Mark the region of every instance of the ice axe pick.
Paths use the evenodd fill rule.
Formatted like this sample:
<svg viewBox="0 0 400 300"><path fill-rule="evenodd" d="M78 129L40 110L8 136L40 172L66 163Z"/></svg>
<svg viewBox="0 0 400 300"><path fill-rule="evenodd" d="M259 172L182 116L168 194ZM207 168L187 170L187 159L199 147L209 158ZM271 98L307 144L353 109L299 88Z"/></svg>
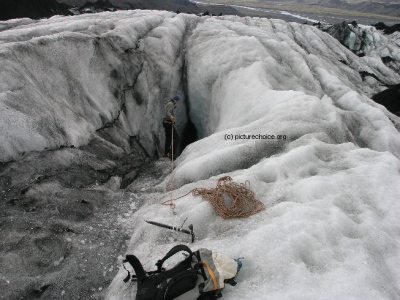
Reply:
<svg viewBox="0 0 400 300"><path fill-rule="evenodd" d="M191 235L191 242L193 243L195 239L195 235L193 231L193 225L191 224L188 226L189 230L183 229L176 227L160 223L152 221L146 221L147 223L164 228L169 229L176 231L185 233Z"/></svg>

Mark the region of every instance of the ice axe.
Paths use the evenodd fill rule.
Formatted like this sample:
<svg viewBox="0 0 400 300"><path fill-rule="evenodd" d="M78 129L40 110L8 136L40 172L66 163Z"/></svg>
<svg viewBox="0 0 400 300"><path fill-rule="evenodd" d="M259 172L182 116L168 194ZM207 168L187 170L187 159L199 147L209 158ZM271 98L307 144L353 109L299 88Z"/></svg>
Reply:
<svg viewBox="0 0 400 300"><path fill-rule="evenodd" d="M146 221L147 223L164 228L169 229L176 231L185 233L191 235L191 242L193 243L195 239L195 235L193 231L193 225L191 224L188 226L189 230L183 229L168 225L152 221Z"/></svg>

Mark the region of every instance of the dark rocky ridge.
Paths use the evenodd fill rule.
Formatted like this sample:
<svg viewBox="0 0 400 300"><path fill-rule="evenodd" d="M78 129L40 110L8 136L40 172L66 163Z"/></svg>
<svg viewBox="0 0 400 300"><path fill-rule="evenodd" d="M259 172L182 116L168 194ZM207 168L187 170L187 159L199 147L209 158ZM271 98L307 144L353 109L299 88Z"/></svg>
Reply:
<svg viewBox="0 0 400 300"><path fill-rule="evenodd" d="M356 22L348 23L344 21L341 23L328 26L324 28L324 25L318 24L319 28L328 33L340 41L340 43L356 54L361 57L365 55L366 47L368 47L366 40L367 39L366 32L361 30ZM396 115L400 115L400 85L396 85L394 86L387 86L387 89L373 96L372 99L376 102L384 106L392 113ZM391 34L400 29L400 24L397 24L390 27L381 22L374 25L375 28L379 30L383 30L385 34ZM384 64L398 73L399 73L398 63L391 56L382 56L381 59ZM360 74L361 78L371 77L378 81L383 87L385 84L379 80L378 76L365 71L361 71ZM352 33L357 37L350 42L349 38Z"/></svg>
<svg viewBox="0 0 400 300"><path fill-rule="evenodd" d="M365 40L364 32L359 29L357 22L354 21L350 23L343 21L337 24L332 25L320 24L322 23L315 24L319 29L329 34L335 38L344 46L359 56L365 56L364 50L366 45ZM352 34L356 35L354 39L350 40Z"/></svg>
<svg viewBox="0 0 400 300"><path fill-rule="evenodd" d="M79 7L79 9L80 13L91 12L91 13L107 11L114 11L118 9L118 7L117 7L112 4L107 0L99 0L95 2L91 2L89 1L87 2L83 5Z"/></svg>
<svg viewBox="0 0 400 300"><path fill-rule="evenodd" d="M400 116L400 84L397 85L389 88L373 96L372 99L376 102L386 107L389 111L398 116Z"/></svg>
<svg viewBox="0 0 400 300"><path fill-rule="evenodd" d="M358 26L357 22L354 21L350 23L344 21L334 25L327 25L317 24L318 28L328 33L337 39L343 45L350 50L356 54L361 57L365 55L368 47L367 41L367 37L368 33ZM379 30L384 30L386 34L390 34L394 32L399 30L400 24L389 27L382 23L378 23L373 26ZM396 63L392 57L382 55L381 58L384 64L398 73L399 71L398 67Z"/></svg>
<svg viewBox="0 0 400 300"><path fill-rule="evenodd" d="M195 14L202 14L206 12L215 15L226 14L241 15L238 11L231 7L213 6L199 6L187 0L167 0L163 1L157 0L104 0L93 1L81 0L76 1L60 0L58 2L55 0L3 0L0 6L0 20L6 20L18 18L29 18L34 19L47 18L56 15L74 15L78 9L79 13L92 12L92 13L120 9L139 9L162 10ZM78 6L77 10L71 10L73 6Z"/></svg>
<svg viewBox="0 0 400 300"><path fill-rule="evenodd" d="M64 15L71 15L71 12L69 12L69 5L61 3L61 4L54 0L2 0L0 6L0 20L4 20L27 17L34 19L47 18L57 14Z"/></svg>
<svg viewBox="0 0 400 300"><path fill-rule="evenodd" d="M198 6L188 0L110 0L111 4L121 9L139 9L162 10L194 14L201 14L207 12L214 15L235 15L242 16L235 8L224 6ZM59 2L64 2L69 4L68 0L59 0ZM77 3L76 1L73 2Z"/></svg>
<svg viewBox="0 0 400 300"><path fill-rule="evenodd" d="M391 26L387 26L385 23L381 22L380 22L373 25L376 29L381 30L383 30L384 34L391 34L395 32L400 31L400 24L396 24Z"/></svg>

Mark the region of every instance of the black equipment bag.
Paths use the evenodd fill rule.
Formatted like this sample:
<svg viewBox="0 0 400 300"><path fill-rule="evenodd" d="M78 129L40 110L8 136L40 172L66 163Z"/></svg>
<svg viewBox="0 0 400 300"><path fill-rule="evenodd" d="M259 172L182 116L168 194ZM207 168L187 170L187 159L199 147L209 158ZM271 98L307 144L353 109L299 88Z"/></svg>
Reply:
<svg viewBox="0 0 400 300"><path fill-rule="evenodd" d="M133 255L127 255L124 262L129 262L135 270L136 275L131 276L128 270L128 276L123 280L126 282L132 279L137 281L137 289L136 300L171 300L176 298L194 288L196 284L198 273L198 264L194 264L192 268L192 260L195 255L186 245L177 245L170 250L164 257L156 263L157 269L156 271L148 272L144 271L143 267L138 258ZM163 267L164 262L169 258L180 251L185 251L188 255L185 259L169 270L165 270Z"/></svg>
<svg viewBox="0 0 400 300"><path fill-rule="evenodd" d="M223 278L224 283L235 285L234 277L239 270L237 261L231 259L226 257L225 258L231 261L231 265L225 261L220 267L221 269L212 271L217 267L213 262L212 251L204 248L192 252L190 248L184 245L176 245L165 256L156 263L157 270L146 272L137 257L133 255L126 255L126 259L123 263L129 262L137 275L131 275L128 269L128 276L123 280L127 283L130 279L137 282L137 287L136 300L172 300L195 288L198 282L198 278L203 279L198 285L199 289L198 300L214 300L222 297L221 292L224 286L216 277ZM170 257L182 251L185 252L186 257L170 269L166 270L163 265Z"/></svg>

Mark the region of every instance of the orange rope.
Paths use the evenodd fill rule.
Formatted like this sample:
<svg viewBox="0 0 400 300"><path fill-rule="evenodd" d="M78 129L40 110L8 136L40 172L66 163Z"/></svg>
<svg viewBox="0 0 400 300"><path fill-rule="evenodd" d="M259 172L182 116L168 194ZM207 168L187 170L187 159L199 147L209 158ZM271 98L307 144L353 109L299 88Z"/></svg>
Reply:
<svg viewBox="0 0 400 300"><path fill-rule="evenodd" d="M250 182L246 180L245 184L238 184L232 181L232 177L226 176L219 179L215 189L195 188L186 194L175 199L173 199L162 202L162 205L174 205L173 202L186 196L192 193L193 196L202 195L204 199L210 202L217 213L219 215L223 218L247 217L257 213L264 209L265 205L261 202L255 199L255 194L250 189ZM225 193L230 199L231 205L227 205L224 195Z"/></svg>

